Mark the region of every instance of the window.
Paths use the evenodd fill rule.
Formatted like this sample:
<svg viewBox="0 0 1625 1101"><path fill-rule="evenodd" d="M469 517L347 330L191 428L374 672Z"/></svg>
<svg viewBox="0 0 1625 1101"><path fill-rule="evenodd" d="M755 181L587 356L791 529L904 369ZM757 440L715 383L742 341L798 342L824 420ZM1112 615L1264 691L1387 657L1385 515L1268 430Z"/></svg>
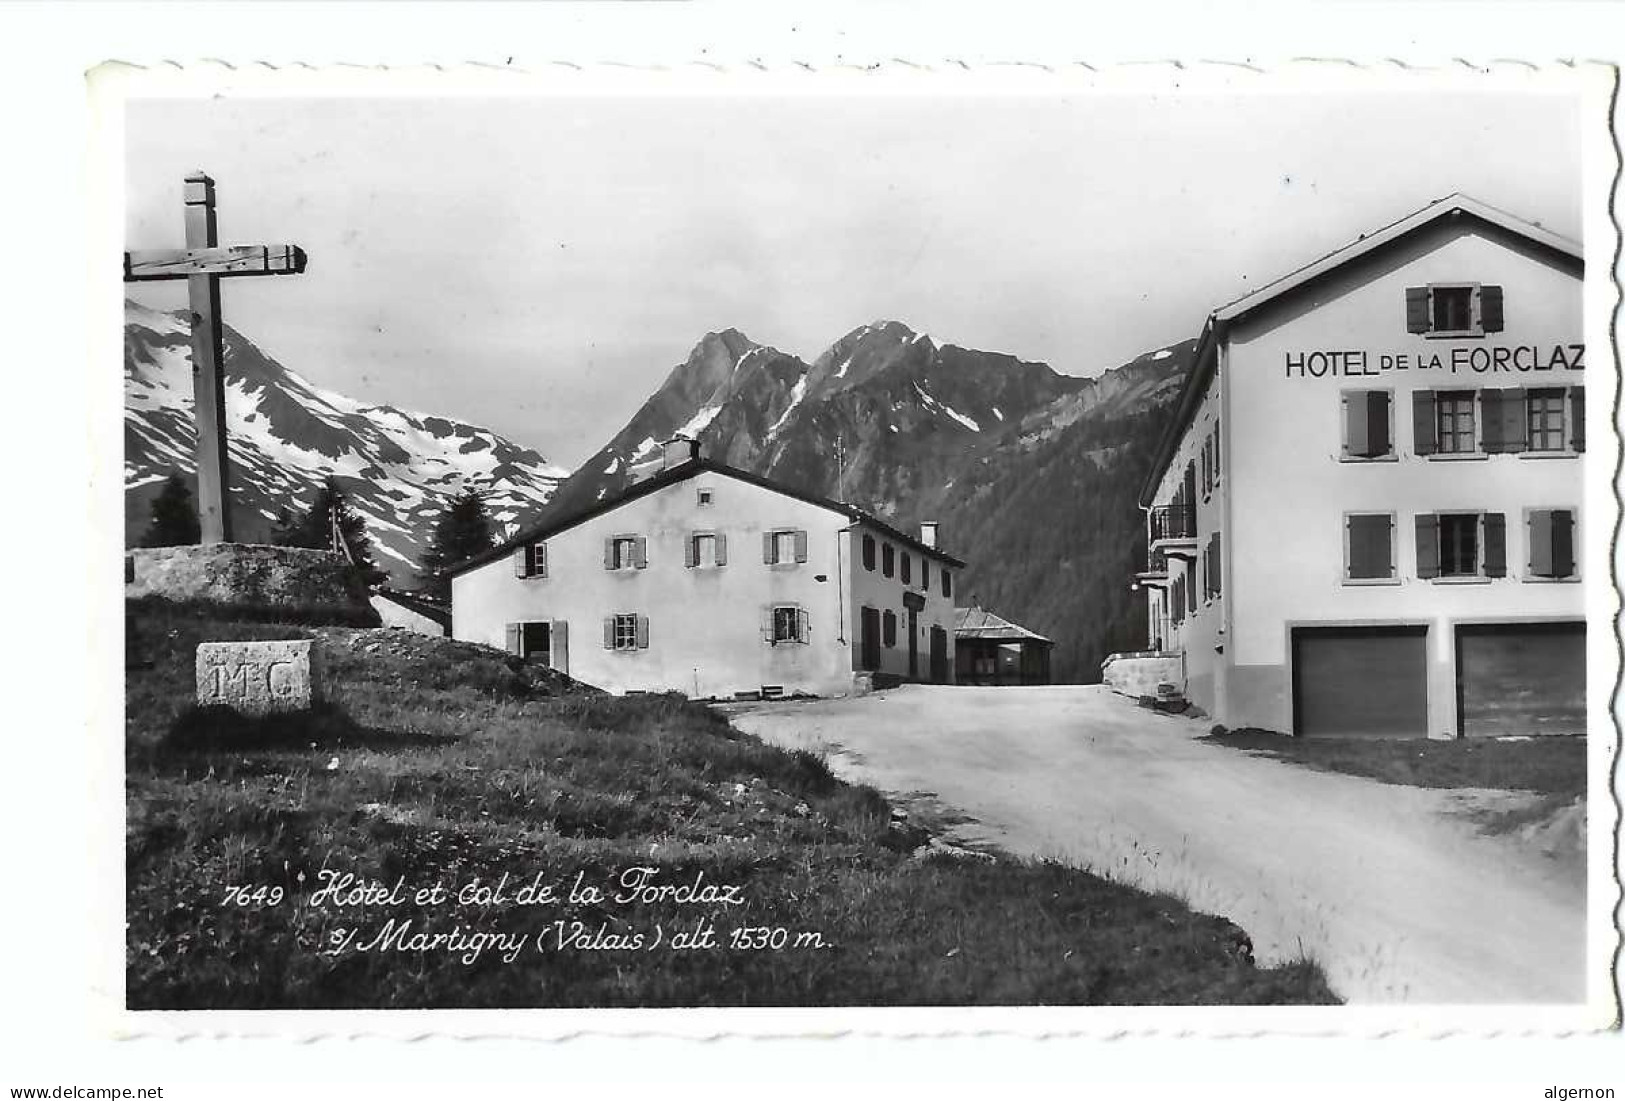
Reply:
<svg viewBox="0 0 1625 1101"><path fill-rule="evenodd" d="M1478 336L1504 330L1504 295L1501 287L1471 283L1442 283L1406 289L1406 326L1408 332L1436 337Z"/></svg>
<svg viewBox="0 0 1625 1101"><path fill-rule="evenodd" d="M769 640L772 645L789 644L803 644L809 641L810 634L809 621L806 611L798 606L790 605L781 605L770 608L771 622Z"/></svg>
<svg viewBox="0 0 1625 1101"><path fill-rule="evenodd" d="M1221 564L1220 533L1214 532L1210 537L1203 553L1202 569L1204 601L1210 601L1221 594L1221 579L1222 575Z"/></svg>
<svg viewBox="0 0 1625 1101"><path fill-rule="evenodd" d="M507 625L507 650L527 660L534 660L544 665L552 665L553 638L556 632L559 636L560 650L564 648L564 634L566 627L563 621L535 621L531 622L512 623Z"/></svg>
<svg viewBox="0 0 1625 1101"><path fill-rule="evenodd" d="M889 543L882 546L882 572L885 577L891 577L894 575L895 559L895 554L894 549Z"/></svg>
<svg viewBox="0 0 1625 1101"><path fill-rule="evenodd" d="M1571 509L1533 509L1526 512L1528 559L1526 572L1529 577L1551 579L1569 579L1577 576L1575 556L1575 512Z"/></svg>
<svg viewBox="0 0 1625 1101"><path fill-rule="evenodd" d="M899 574L901 582L905 585L912 584L912 564L911 555L905 551L900 553Z"/></svg>
<svg viewBox="0 0 1625 1101"><path fill-rule="evenodd" d="M1477 451L1475 424L1475 391L1442 391L1435 394L1436 432L1436 451L1445 454L1469 454Z"/></svg>
<svg viewBox="0 0 1625 1101"><path fill-rule="evenodd" d="M1561 388L1544 388L1528 390L1526 404L1528 449L1532 451L1562 451L1565 447L1565 391Z"/></svg>
<svg viewBox="0 0 1625 1101"><path fill-rule="evenodd" d="M766 565L789 565L807 562L808 553L808 533L803 530L782 529L763 533L763 560Z"/></svg>
<svg viewBox="0 0 1625 1101"><path fill-rule="evenodd" d="M1394 548L1395 516L1391 513L1349 514L1345 517L1344 562L1344 581L1384 581L1396 579Z"/></svg>
<svg viewBox="0 0 1625 1101"><path fill-rule="evenodd" d="M876 544L873 536L865 534L862 539L862 560L864 568L872 573L876 566Z"/></svg>
<svg viewBox="0 0 1625 1101"><path fill-rule="evenodd" d="M514 559L516 576L521 578L546 577L546 543L538 542L521 546L515 553Z"/></svg>
<svg viewBox="0 0 1625 1101"><path fill-rule="evenodd" d="M606 570L642 569L647 567L646 540L642 537L633 535L623 535L606 539L604 564Z"/></svg>
<svg viewBox="0 0 1625 1101"><path fill-rule="evenodd" d="M686 566L690 568L704 568L722 566L726 564L726 537L723 533L707 532L696 532L691 535L688 541L686 556Z"/></svg>
<svg viewBox="0 0 1625 1101"><path fill-rule="evenodd" d="M1506 573L1505 538L1505 516L1498 513L1455 512L1432 514L1421 514L1416 517L1416 547L1418 576L1425 579L1440 578L1504 577Z"/></svg>
<svg viewBox="0 0 1625 1101"><path fill-rule="evenodd" d="M633 613L622 613L604 618L604 649L625 652L649 648L649 622L647 617Z"/></svg>
<svg viewBox="0 0 1625 1101"><path fill-rule="evenodd" d="M702 487L697 489L697 504L701 506L707 506L711 504L713 500L713 492L711 488L707 487Z"/></svg>
<svg viewBox="0 0 1625 1101"><path fill-rule="evenodd" d="M1349 390L1342 393L1343 434L1342 445L1342 457L1347 460L1391 459L1395 457L1392 438L1391 393L1385 390Z"/></svg>
<svg viewBox="0 0 1625 1101"><path fill-rule="evenodd" d="M1470 330L1473 326L1472 313L1472 287L1438 287L1430 289L1431 330L1457 332Z"/></svg>
<svg viewBox="0 0 1625 1101"><path fill-rule="evenodd" d="M928 592L930 588L930 569L929 560L922 556L920 563L920 588L922 592Z"/></svg>
<svg viewBox="0 0 1625 1101"><path fill-rule="evenodd" d="M1210 497L1212 485L1211 480L1211 437L1204 437L1200 451L1200 478L1202 497L1205 502Z"/></svg>
<svg viewBox="0 0 1625 1101"><path fill-rule="evenodd" d="M1220 481L1221 459L1220 436L1220 425L1215 423L1212 436L1212 473L1213 483L1216 487Z"/></svg>
<svg viewBox="0 0 1625 1101"><path fill-rule="evenodd" d="M940 570L941 578L941 588L942 596L946 598L951 598L953 594L952 577L948 569L944 568Z"/></svg>
<svg viewBox="0 0 1625 1101"><path fill-rule="evenodd" d="M897 617L893 611L887 609L882 616L882 643L887 647L895 647L897 640Z"/></svg>

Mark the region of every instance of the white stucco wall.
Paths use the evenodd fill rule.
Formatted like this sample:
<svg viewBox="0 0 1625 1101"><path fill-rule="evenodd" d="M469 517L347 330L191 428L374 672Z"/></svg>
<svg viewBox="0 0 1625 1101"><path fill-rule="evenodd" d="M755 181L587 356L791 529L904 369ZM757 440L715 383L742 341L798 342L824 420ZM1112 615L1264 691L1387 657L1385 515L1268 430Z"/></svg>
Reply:
<svg viewBox="0 0 1625 1101"><path fill-rule="evenodd" d="M1449 737L1455 730L1454 624L1584 618L1584 583L1526 579L1525 508L1581 506L1583 455L1492 454L1460 459L1417 456L1413 444L1412 391L1584 385L1585 369L1519 369L1551 362L1554 347L1570 359L1583 340L1580 279L1524 246L1459 220L1435 225L1426 235L1334 273L1311 293L1234 325L1220 351L1220 379L1224 385L1223 480L1230 518L1222 541L1228 625L1224 654L1218 657L1216 717L1229 724L1291 730L1290 639L1293 625L1406 623L1429 625L1429 733ZM1415 515L1450 510L1504 513L1508 577L1484 580L1427 580L1416 576ZM1405 288L1449 281L1499 285L1504 289L1505 330L1470 339L1432 338L1406 331ZM1397 579L1388 585L1344 582L1344 517L1349 512L1393 512ZM1342 458L1342 392L1353 389L1390 390L1395 461L1353 462ZM1317 376L1288 365L1311 352L1359 353L1347 367ZM1200 615L1183 635L1190 676L1212 650ZM1182 453L1168 471L1158 502L1170 497L1188 454ZM1589 523L1603 521L1578 512L1577 556ZM1495 348L1531 350L1507 355L1502 369L1493 362ZM1199 445L1203 429L1200 417L1185 446ZM1199 514L1203 539L1211 521Z"/></svg>
<svg viewBox="0 0 1625 1101"><path fill-rule="evenodd" d="M1212 714L1221 706L1217 697L1223 687L1217 671L1222 659L1216 648L1223 642L1226 586L1221 583L1221 593L1204 599L1204 550L1215 532L1220 532L1220 572L1227 570L1231 548L1223 531L1228 478L1223 474L1228 465L1229 433L1221 421L1224 372L1222 364L1210 381L1153 499L1153 507L1168 505L1183 482L1186 466L1194 464L1196 475L1196 536L1194 552L1182 549L1172 552L1168 560L1169 587L1148 590L1149 623L1161 616L1167 625L1167 636L1159 648L1181 652L1183 660L1175 680L1191 703ZM1219 424L1219 477L1207 495L1203 495L1201 451ZM1172 580L1183 575L1188 595L1186 616L1177 626L1172 619ZM1192 553L1196 556L1195 562L1173 556Z"/></svg>
<svg viewBox="0 0 1625 1101"><path fill-rule="evenodd" d="M507 623L561 619L569 624L568 673L576 679L616 692L670 690L701 697L726 696L771 685L826 696L852 690L852 624L842 624L844 585L838 573L846 516L724 475L706 472L663 488L547 539L547 577L518 578L509 555L453 579L453 635L459 638L503 647ZM763 637L764 610L775 604L797 604L807 611L810 621L809 643L770 645ZM649 617L649 647L631 652L604 649L602 620L616 613ZM762 550L762 534L779 528L808 531L808 558L804 564L765 565ZM604 540L625 533L647 539L647 568L606 571L603 560ZM727 536L727 564L721 567L687 568L684 543L695 531L718 531ZM698 488L712 489L712 504L698 505Z"/></svg>
<svg viewBox="0 0 1625 1101"><path fill-rule="evenodd" d="M917 612L918 665L912 679L927 680L930 676L930 630L936 626L945 633L946 669L944 683L954 683L954 596L943 596L942 572L946 569L951 578L950 586L959 584L958 569L931 557L929 586L922 584L921 552L903 545L877 528L858 526L852 531L849 546L848 633L857 657L862 607L873 607L882 615L889 610L897 617L896 645L879 647L879 671L909 678L908 613L903 594L914 593L925 599L924 607ZM862 535L872 535L876 543L875 566L871 572L862 563ZM894 564L891 578L884 575L884 547L893 546ZM906 553L912 560L910 584L901 581L901 556Z"/></svg>

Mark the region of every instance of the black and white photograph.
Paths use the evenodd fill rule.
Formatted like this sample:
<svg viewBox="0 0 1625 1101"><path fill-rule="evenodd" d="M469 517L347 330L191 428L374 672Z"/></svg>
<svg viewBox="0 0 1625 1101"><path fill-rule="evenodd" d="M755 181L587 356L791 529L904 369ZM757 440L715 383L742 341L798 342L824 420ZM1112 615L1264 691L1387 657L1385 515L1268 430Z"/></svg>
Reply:
<svg viewBox="0 0 1625 1101"><path fill-rule="evenodd" d="M1528 57L1506 53L1508 19L1456 46L1443 22L1277 54L1175 22L1121 60L1001 16L978 52L929 19L744 16L730 39L682 4L468 5L440 42L415 4L309 7L260 47L210 49L210 5L150 5L149 46L120 48L125 13L89 7L67 120L41 120L19 92L13 278L38 291L17 314L15 435L13 504L18 671L7 821L16 1052L12 1097L561 1095L638 1080L662 1097L692 1081L810 1095L860 1082L896 1095L1150 1081L1214 1097L1363 1096L1429 1080L1433 1096L1603 1098L1624 1087L1597 1044L1619 1034L1619 67L1555 49L1556 24L1531 21ZM45 176L71 213L33 202Z"/></svg>
<svg viewBox="0 0 1625 1101"><path fill-rule="evenodd" d="M1605 963L1587 957L1588 588L1605 579L1608 514L1587 507L1587 378L1612 366L1586 339L1581 174L1583 80L1359 89L985 95L970 82L890 97L841 91L507 96L141 97L123 100L127 1008L131 1010L962 1006L1584 1005Z"/></svg>

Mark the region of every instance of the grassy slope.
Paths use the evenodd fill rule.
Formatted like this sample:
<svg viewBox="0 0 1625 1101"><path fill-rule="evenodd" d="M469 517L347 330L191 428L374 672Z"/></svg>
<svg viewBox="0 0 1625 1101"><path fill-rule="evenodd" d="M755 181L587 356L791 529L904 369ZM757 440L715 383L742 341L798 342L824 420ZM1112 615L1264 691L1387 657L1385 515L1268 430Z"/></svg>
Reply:
<svg viewBox="0 0 1625 1101"><path fill-rule="evenodd" d="M911 857L920 839L897 830L879 793L835 781L817 759L767 747L686 700L558 697L495 650L407 641L396 633L322 629L319 655L336 685L327 704L311 718L255 723L191 711L193 647L200 639L299 637L301 628L214 622L176 609L143 608L137 622L137 652L152 664L128 673L127 979L131 1007L423 1007L1045 1003L1261 1003L1333 1001L1312 963L1256 969L1236 926L1180 904L1054 865ZM415 916L417 927L540 931L560 918L614 930L691 927L700 915L714 916L722 939L732 926L767 925L822 932L824 949L526 953L510 966L489 952L470 966L445 953L320 955L335 926ZM348 919L306 902L322 867L419 885L512 875L568 884L578 869L598 883L637 863L658 864L667 883L693 879L744 884L744 907L607 906L378 908ZM226 884L281 885L290 900L260 909L221 905Z"/></svg>
<svg viewBox="0 0 1625 1101"><path fill-rule="evenodd" d="M1571 799L1586 793L1586 740L1582 737L1540 737L1525 741L1358 738L1293 738L1270 732L1243 730L1210 735L1204 740L1274 757L1321 770L1347 773L1402 785L1435 788L1481 788L1532 792Z"/></svg>

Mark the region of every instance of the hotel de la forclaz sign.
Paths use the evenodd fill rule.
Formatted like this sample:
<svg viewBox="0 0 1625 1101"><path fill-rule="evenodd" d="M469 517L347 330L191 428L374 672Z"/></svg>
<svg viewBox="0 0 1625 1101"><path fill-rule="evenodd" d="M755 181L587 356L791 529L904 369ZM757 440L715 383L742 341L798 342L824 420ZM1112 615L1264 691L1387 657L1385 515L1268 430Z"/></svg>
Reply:
<svg viewBox="0 0 1625 1101"><path fill-rule="evenodd" d="M1537 345L1460 345L1429 352L1379 352L1365 349L1290 351L1285 353L1286 376L1290 378L1373 377L1396 371L1422 370L1455 375L1530 374L1546 372L1584 370L1585 343Z"/></svg>

